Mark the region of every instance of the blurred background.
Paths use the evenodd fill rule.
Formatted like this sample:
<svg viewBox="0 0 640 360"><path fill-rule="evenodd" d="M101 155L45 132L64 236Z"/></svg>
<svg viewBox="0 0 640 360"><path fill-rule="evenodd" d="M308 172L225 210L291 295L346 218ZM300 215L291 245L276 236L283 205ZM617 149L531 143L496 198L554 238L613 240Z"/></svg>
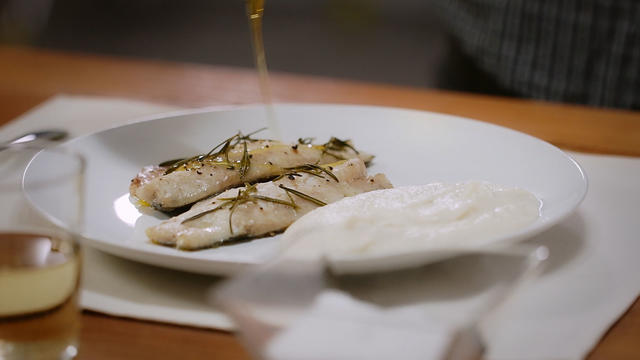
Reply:
<svg viewBox="0 0 640 360"><path fill-rule="evenodd" d="M264 24L264 36L269 70L422 87L435 88L630 109L640 109L640 0L357 0L267 0ZM244 0L91 0L0 0L1 42L46 48L123 56L253 68L253 61Z"/></svg>

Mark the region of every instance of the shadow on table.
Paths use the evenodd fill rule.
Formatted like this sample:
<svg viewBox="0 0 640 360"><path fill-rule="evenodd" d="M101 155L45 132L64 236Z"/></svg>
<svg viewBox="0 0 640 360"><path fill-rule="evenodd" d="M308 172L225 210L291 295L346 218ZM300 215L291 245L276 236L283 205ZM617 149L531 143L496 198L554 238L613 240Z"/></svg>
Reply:
<svg viewBox="0 0 640 360"><path fill-rule="evenodd" d="M535 244L545 246L549 249L549 258L545 264L543 276L555 272L571 262L584 248L584 237L586 226L583 216L578 210L559 224L526 242L529 244Z"/></svg>
<svg viewBox="0 0 640 360"><path fill-rule="evenodd" d="M464 301L476 297L481 297L500 286L508 286L518 279L527 266L525 258L516 256L494 255L481 254L483 255L467 255L417 268L377 274L341 276L332 279L335 287L361 300L384 307L393 307L424 303L443 303L449 301ZM583 234L585 226L583 218L579 213L575 213L560 224L538 235L525 243L529 245L547 246L550 256L543 265L541 276L546 276L560 269L572 261L580 252L584 246Z"/></svg>

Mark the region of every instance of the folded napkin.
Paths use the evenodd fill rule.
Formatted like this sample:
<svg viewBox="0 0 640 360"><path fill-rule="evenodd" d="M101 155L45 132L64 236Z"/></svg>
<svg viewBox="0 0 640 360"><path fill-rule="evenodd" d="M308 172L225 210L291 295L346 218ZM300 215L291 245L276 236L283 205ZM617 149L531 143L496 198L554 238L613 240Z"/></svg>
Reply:
<svg viewBox="0 0 640 360"><path fill-rule="evenodd" d="M590 155L571 153L588 175L590 186L588 195L575 213L553 228L529 241L533 244L546 245L550 250L549 265L541 276L518 290L495 316L499 325L486 340L487 351L484 356L491 359L578 359L584 357L605 332L640 294L640 262L636 260L640 251L640 242L636 240L640 229L637 212L640 195L636 185L640 183L640 158ZM184 273L131 262L86 248L82 302L84 308L119 316L220 329L233 329L233 324L225 315L210 305L208 298L210 285L220 282L219 278ZM64 128L78 135L123 124L152 114L175 110L174 107L115 99L68 96L60 96L48 101L13 121L0 129L0 140L7 140L28 130L47 128ZM387 300L398 303L413 303L417 307L407 310L418 316L424 288L408 286ZM457 301L444 301L438 304L443 312L455 312ZM9 212L19 213L14 207L5 205L0 212L3 221L9 221ZM11 199L1 199L6 204L11 204Z"/></svg>
<svg viewBox="0 0 640 360"><path fill-rule="evenodd" d="M448 323L426 316L417 317L413 314L397 314L354 298L344 293L335 291L326 291L317 298L310 310L298 319L293 325L282 331L268 346L264 353L266 360L319 360L324 359L365 360L402 358L404 360L445 359L476 359L482 351L482 345L473 329L453 327Z"/></svg>

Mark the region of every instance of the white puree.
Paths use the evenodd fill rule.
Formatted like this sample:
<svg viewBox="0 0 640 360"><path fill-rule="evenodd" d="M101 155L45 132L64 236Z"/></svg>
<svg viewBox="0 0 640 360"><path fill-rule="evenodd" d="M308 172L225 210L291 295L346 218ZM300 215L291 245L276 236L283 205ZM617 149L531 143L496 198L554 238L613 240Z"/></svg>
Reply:
<svg viewBox="0 0 640 360"><path fill-rule="evenodd" d="M534 222L539 216L541 202L532 194L526 190L505 187L483 182L466 182L455 184L439 183L374 191L347 198L312 211L291 225L284 234L284 244L296 243L289 250L300 255L318 254L343 256L364 255L382 255L415 250L438 249L455 247L478 246L519 230Z"/></svg>

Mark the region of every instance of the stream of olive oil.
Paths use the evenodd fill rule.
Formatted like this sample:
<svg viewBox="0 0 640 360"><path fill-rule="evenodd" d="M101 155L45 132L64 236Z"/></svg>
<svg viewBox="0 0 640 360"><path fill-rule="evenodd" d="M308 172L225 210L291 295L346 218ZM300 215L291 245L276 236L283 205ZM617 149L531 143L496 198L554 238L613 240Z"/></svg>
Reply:
<svg viewBox="0 0 640 360"><path fill-rule="evenodd" d="M262 31L263 26L262 22L264 11L264 6L265 0L247 0L247 13L250 27L255 63L258 72L260 89L266 112L268 126L276 140L281 140L280 128L273 107L272 98L263 40Z"/></svg>

